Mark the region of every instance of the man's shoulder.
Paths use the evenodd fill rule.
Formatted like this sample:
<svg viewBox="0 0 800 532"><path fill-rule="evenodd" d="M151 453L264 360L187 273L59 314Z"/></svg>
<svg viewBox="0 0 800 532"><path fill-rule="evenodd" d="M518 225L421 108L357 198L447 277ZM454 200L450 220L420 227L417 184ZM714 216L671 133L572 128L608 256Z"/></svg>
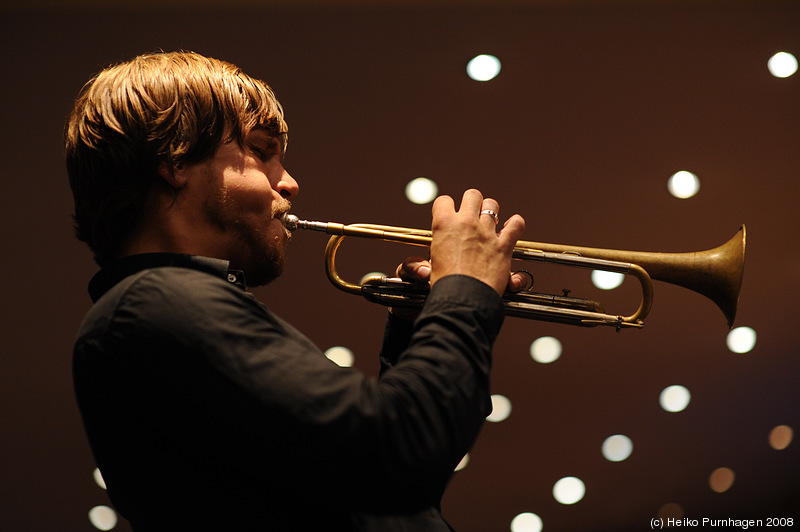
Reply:
<svg viewBox="0 0 800 532"><path fill-rule="evenodd" d="M162 303L179 304L183 303L192 304L211 298L219 298L221 293L231 295L245 292L230 282L217 275L194 269L175 266L160 266L142 270L127 276L107 291L100 299L106 299L117 300L121 303L134 302L141 304L158 304Z"/></svg>
<svg viewBox="0 0 800 532"><path fill-rule="evenodd" d="M117 330L132 329L143 331L149 329L162 329L176 331L189 327L193 328L202 327L209 321L214 321L216 316L256 304L252 296L233 283L214 274L194 269L172 266L161 266L142 270L126 276L110 288L97 300L84 319L79 336L98 334L113 329Z"/></svg>

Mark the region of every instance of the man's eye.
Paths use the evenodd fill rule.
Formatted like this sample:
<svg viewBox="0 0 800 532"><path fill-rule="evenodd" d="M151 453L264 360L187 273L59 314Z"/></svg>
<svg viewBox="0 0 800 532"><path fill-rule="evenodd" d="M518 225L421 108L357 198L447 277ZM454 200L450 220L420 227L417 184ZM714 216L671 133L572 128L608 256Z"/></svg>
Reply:
<svg viewBox="0 0 800 532"><path fill-rule="evenodd" d="M276 156L280 156L281 152L279 144L275 143L274 145L269 145L265 147L261 147L254 145L250 145L250 149L253 154L263 162L268 162L272 158Z"/></svg>
<svg viewBox="0 0 800 532"><path fill-rule="evenodd" d="M266 153L263 149L253 146L251 146L251 150L256 157L263 161L266 161Z"/></svg>

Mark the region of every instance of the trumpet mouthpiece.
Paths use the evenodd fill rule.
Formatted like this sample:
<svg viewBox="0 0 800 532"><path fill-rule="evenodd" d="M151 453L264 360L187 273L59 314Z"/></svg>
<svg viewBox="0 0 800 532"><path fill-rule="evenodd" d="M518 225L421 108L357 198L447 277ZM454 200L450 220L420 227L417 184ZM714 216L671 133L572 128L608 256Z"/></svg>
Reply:
<svg viewBox="0 0 800 532"><path fill-rule="evenodd" d="M295 231L298 227L299 218L296 216L287 212L281 216L281 223L290 231Z"/></svg>

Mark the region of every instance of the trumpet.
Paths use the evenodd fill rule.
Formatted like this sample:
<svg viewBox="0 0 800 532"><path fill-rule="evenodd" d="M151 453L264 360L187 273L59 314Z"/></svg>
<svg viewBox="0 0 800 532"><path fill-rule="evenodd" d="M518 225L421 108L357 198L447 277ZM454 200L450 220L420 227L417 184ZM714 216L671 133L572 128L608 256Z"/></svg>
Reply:
<svg viewBox="0 0 800 532"><path fill-rule="evenodd" d="M732 327L736 314L744 267L746 239L746 229L743 224L738 232L727 242L715 248L698 252L670 253L616 250L526 241L518 241L511 255L513 259L619 273L635 277L641 285L642 295L638 309L631 315L608 314L599 302L569 296L566 289L563 295L544 294L527 290L503 295L503 305L507 316L587 327L612 326L618 331L624 328L642 328L653 303L653 280L680 286L705 296L717 305L727 319L728 327ZM416 283L379 275L368 276L358 284L346 281L339 274L336 267L336 256L342 241L349 236L428 247L432 239L431 231L374 224L347 224L303 220L287 212L281 220L289 232L299 229L323 232L331 236L325 250L325 264L327 276L334 286L348 293L362 295L369 301L395 307L422 307L430 288L428 283Z"/></svg>

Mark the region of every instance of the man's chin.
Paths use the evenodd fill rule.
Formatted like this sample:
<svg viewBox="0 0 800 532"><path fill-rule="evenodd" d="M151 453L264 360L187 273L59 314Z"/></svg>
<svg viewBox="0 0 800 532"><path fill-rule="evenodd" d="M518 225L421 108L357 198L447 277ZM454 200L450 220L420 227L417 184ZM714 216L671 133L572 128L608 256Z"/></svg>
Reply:
<svg viewBox="0 0 800 532"><path fill-rule="evenodd" d="M254 266L245 270L245 279L248 286L254 287L266 285L278 278L283 273L285 266L285 256L276 257L271 255L270 257L262 257L262 260L257 261Z"/></svg>

